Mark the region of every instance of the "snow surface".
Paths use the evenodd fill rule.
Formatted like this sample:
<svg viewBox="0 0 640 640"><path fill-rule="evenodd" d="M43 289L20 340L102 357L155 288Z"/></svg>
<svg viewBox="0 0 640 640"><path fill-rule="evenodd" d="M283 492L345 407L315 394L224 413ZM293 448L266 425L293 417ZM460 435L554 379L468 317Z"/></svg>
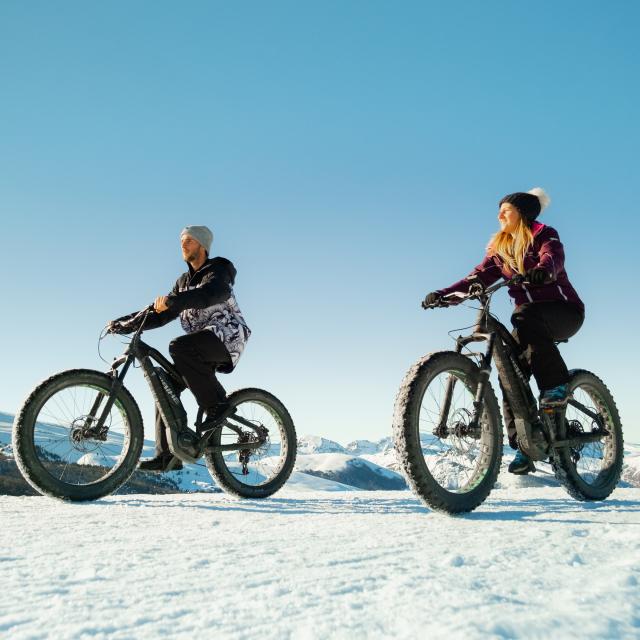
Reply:
<svg viewBox="0 0 640 640"><path fill-rule="evenodd" d="M511 487L496 490L478 511L456 519L427 511L407 492L301 492L291 486L265 501L237 501L223 494L113 496L95 503L67 504L41 497L0 497L0 636L14 639L41 638L331 638L640 638L640 489L618 489L606 503L579 504L558 487L518 485L515 477Z"/></svg>
<svg viewBox="0 0 640 640"><path fill-rule="evenodd" d="M300 639L331 638L640 638L640 489L624 483L603 503L576 503L558 484L547 465L539 465L537 474L520 478L502 471L490 498L474 513L454 518L427 511L408 491L362 491L309 473L339 474L356 464L381 474L392 474L395 457L387 442L347 444L342 453L318 453L319 449L334 449L334 443L312 435L306 439L308 454L299 454L297 469L283 490L265 501L238 501L218 491L203 464L186 466L184 471L169 474L183 490L202 493L162 495L115 495L94 503L68 504L41 497L0 497L0 638L233 638ZM640 446L626 446L625 482L640 485ZM0 414L0 450L10 456L11 415Z"/></svg>

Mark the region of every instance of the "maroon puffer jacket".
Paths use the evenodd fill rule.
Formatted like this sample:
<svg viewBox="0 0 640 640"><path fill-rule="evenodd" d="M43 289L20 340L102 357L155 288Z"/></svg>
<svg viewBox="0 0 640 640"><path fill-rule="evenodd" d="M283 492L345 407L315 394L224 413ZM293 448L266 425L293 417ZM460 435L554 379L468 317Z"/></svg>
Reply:
<svg viewBox="0 0 640 640"><path fill-rule="evenodd" d="M534 240L525 257L524 262L525 272L535 267L544 268L552 277L550 282L540 285L522 284L508 287L509 294L513 299L516 306L529 302L560 301L576 304L584 311L584 305L569 280L564 267L564 250L556 230L549 226L534 221L532 228ZM475 275L486 288L501 278L508 279L515 275L499 257L487 254L482 262L465 278L444 289L439 289L437 293L445 295L457 292L467 294L470 284L468 278Z"/></svg>

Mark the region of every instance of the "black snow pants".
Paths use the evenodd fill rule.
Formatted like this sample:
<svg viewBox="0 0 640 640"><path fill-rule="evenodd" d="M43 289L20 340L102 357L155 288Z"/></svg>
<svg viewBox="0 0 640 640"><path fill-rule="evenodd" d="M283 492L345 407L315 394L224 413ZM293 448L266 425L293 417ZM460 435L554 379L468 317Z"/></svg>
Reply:
<svg viewBox="0 0 640 640"><path fill-rule="evenodd" d="M230 355L221 340L211 330L203 330L181 336L171 341L169 345L169 352L179 373L184 377L187 385L195 397L199 406L205 410L215 408L217 404L226 399L226 392L215 376L215 372L218 367L230 367L231 363ZM165 426L161 416L156 408L155 432L156 438L156 455L169 451L165 430Z"/></svg>
<svg viewBox="0 0 640 640"><path fill-rule="evenodd" d="M540 391L543 391L568 382L569 376L567 367L555 342L566 340L577 333L584 321L584 312L578 305L559 301L525 303L516 308L511 318L514 328L513 335L520 346ZM514 417L506 399L503 403L503 412L510 444L514 449L516 435Z"/></svg>

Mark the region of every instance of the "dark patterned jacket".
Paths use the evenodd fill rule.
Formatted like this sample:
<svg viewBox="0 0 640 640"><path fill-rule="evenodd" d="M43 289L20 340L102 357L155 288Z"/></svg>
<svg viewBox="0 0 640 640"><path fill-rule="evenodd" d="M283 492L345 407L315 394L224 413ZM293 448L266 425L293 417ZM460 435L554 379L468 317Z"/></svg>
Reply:
<svg viewBox="0 0 640 640"><path fill-rule="evenodd" d="M251 333L238 306L232 287L235 281L236 270L232 262L223 257L215 257L206 261L196 272L190 266L188 271L180 276L168 296L166 311L149 315L145 324L145 329L158 328L179 317L183 328L188 333L204 330L210 330L222 341L231 357L231 365L226 368L220 366L219 370L226 373L234 369ZM118 319L123 323L137 314L131 314Z"/></svg>
<svg viewBox="0 0 640 640"><path fill-rule="evenodd" d="M538 267L545 269L551 278L542 285L521 284L508 287L508 291L516 306L527 303L549 301L561 301L576 304L584 313L584 305L569 280L564 265L565 258L563 246L556 230L549 226L534 221L532 228L534 240L525 257L524 264L525 271ZM456 293L467 293L470 285L468 278L475 275L486 288L496 282L499 278L510 279L515 275L499 257L487 254L482 262L465 278L448 287L437 291L441 295Z"/></svg>

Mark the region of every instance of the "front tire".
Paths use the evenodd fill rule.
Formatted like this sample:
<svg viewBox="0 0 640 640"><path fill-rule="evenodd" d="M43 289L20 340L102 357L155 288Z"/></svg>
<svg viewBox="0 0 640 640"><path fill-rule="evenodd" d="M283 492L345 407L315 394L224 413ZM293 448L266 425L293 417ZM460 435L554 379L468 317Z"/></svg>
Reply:
<svg viewBox="0 0 640 640"><path fill-rule="evenodd" d="M552 467L558 480L575 500L594 501L606 499L616 487L621 475L623 463L623 436L621 423L616 404L609 390L600 378L587 370L571 370L568 386L569 397L573 398L602 417L609 435L596 442L587 443L577 448L557 448L552 455ZM559 439L568 438L583 433L589 433L599 428L592 419L577 408L568 403L564 423L564 433L560 430Z"/></svg>
<svg viewBox="0 0 640 640"><path fill-rule="evenodd" d="M105 422L106 431L98 437L87 437L85 432L91 408L99 396L103 406L111 392L113 379L100 371L77 369L56 374L38 385L26 400L15 420L13 430L13 449L16 462L25 480L41 494L65 500L78 501L94 500L110 494L127 481L135 469L143 446L143 426L139 409L133 397L123 386L120 390Z"/></svg>
<svg viewBox="0 0 640 640"><path fill-rule="evenodd" d="M495 484L499 472L502 453L502 425L496 397L491 386L487 383L479 435L464 437L464 424L469 422L473 408L473 400L479 379L479 369L469 358L454 352L437 352L423 357L407 373L396 398L393 429L395 445L401 466L412 489L422 502L431 509L453 514L471 511L484 501ZM450 376L455 380L453 397L447 421L448 435L436 435L446 388Z"/></svg>
<svg viewBox="0 0 640 640"><path fill-rule="evenodd" d="M256 426L256 432L241 423L233 422L233 415L212 435L209 443L212 447L240 442L243 437L250 439L257 433L268 433L265 443L260 449L254 449L242 464L240 451L221 451L214 448L205 449L205 460L210 473L219 486L226 492L241 498L265 498L272 495L284 485L294 468L297 449L297 440L294 424L286 408L275 396L261 389L249 388L237 391L229 395L229 403L235 406L237 415ZM226 425L231 421L235 430ZM239 427L243 432L238 434Z"/></svg>

